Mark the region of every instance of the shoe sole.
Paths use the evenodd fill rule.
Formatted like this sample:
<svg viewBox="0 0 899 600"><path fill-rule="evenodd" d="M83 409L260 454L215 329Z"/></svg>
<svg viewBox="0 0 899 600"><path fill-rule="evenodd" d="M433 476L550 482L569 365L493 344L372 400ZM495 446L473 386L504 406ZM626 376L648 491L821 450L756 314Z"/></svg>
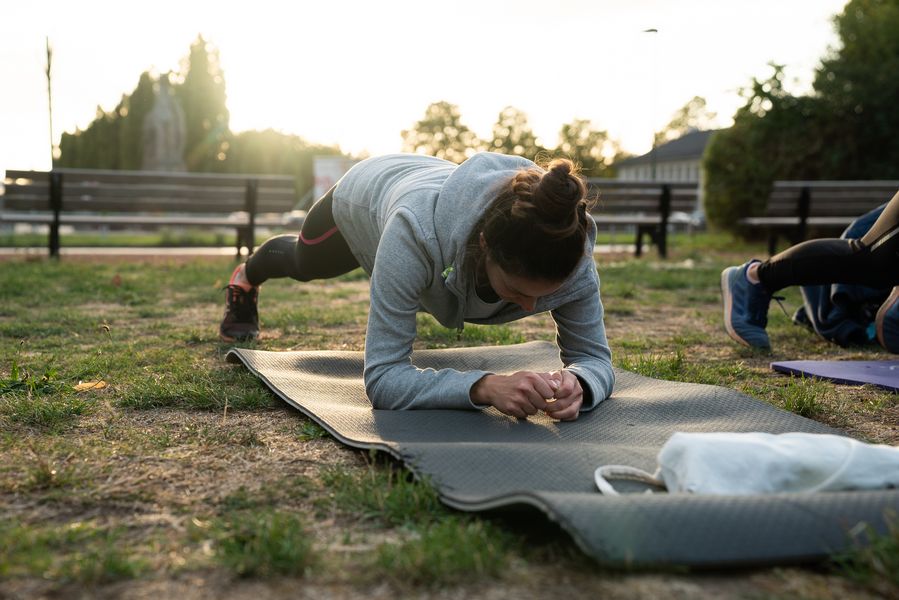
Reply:
<svg viewBox="0 0 899 600"><path fill-rule="evenodd" d="M883 322L887 313L899 300L899 286L895 286L886 300L878 310L875 319L875 328L878 341L882 347L888 351L893 352L885 343L883 332Z"/></svg>
<svg viewBox="0 0 899 600"><path fill-rule="evenodd" d="M223 342L230 343L250 341L257 339L259 336L258 334L239 337L233 336L229 336L219 331L219 339Z"/></svg>
<svg viewBox="0 0 899 600"><path fill-rule="evenodd" d="M736 333L731 324L731 318L733 298L729 290L728 280L730 271L738 267L731 267L722 271L720 284L722 297L724 308L724 323L726 331L731 338L739 343L749 347L754 347Z"/></svg>

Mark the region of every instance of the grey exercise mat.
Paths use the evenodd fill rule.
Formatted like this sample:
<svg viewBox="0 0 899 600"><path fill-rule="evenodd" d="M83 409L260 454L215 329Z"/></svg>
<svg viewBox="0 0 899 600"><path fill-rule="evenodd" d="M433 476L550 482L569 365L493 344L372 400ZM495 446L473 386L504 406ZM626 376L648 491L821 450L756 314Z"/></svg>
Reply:
<svg viewBox="0 0 899 600"><path fill-rule="evenodd" d="M373 410L366 398L361 376L363 359L360 352L271 352L235 348L227 354L231 362L241 361L279 396L323 426L339 440L353 447L384 449L405 462L414 472L430 477L445 504L470 512L523 503L537 507L559 523L589 555L606 564L721 566L784 563L819 559L852 545L848 531L863 521L885 532L885 510L899 511L899 490L743 497L723 497L636 493L604 498L594 487L593 471L602 464L627 464L653 472L658 450L674 431L737 431L840 433L831 428L784 411L727 388L656 380L618 369L613 396L574 422L558 423L540 414L523 422L494 411L415 410L411 411ZM445 367L510 372L521 370L550 371L560 367L557 348L546 341L510 346L420 351L413 360L420 367Z"/></svg>

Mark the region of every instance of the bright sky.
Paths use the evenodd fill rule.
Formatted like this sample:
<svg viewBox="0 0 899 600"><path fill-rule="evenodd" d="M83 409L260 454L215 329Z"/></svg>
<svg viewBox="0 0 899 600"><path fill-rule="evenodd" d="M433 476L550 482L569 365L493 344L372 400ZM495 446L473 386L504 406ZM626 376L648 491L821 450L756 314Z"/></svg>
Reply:
<svg viewBox="0 0 899 600"><path fill-rule="evenodd" d="M674 112L695 96L703 96L723 127L742 103L737 91L754 77L767 78L769 61L785 64L793 93L808 92L814 69L826 51L837 43L831 21L847 0L451 0L333 0L299 1L165 0L136 4L95 0L34 0L5 4L0 42L0 168L49 168L50 159L45 68L45 36L53 46L53 129L56 144L62 132L85 126L94 118L97 104L108 110L135 87L142 71L176 69L198 33L218 47L225 76L232 131L273 128L322 143L337 143L347 152L376 154L401 150L400 132L422 117L428 103L443 100L459 105L464 123L486 138L500 111L509 104L525 111L543 144L555 147L559 126L576 118L589 119L635 154L649 150L653 131L665 126Z"/></svg>

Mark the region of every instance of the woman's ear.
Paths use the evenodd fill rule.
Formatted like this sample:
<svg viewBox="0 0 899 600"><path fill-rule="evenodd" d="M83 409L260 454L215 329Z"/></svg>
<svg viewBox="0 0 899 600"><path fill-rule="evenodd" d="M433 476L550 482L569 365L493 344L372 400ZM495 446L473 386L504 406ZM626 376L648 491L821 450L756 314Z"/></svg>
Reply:
<svg viewBox="0 0 899 600"><path fill-rule="evenodd" d="M486 250L487 247L485 238L483 232L479 232L479 246L481 250Z"/></svg>

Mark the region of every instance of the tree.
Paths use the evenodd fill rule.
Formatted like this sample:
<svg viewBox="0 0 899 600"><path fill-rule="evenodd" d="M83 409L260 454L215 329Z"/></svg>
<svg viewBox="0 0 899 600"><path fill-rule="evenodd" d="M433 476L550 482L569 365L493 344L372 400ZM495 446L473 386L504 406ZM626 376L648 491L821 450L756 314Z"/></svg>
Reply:
<svg viewBox="0 0 899 600"><path fill-rule="evenodd" d="M200 36L191 46L189 55L182 61L182 72L162 75L172 81L176 98L184 110L186 128L185 161L191 171L222 171L229 137L229 114L226 104L224 76L219 65L218 53ZM98 106L96 118L86 129L61 135L59 166L112 169L139 169L142 163L144 118L152 108L155 100L154 88L156 83L151 75L146 72L141 75L136 88L131 94L123 95L118 105L108 113Z"/></svg>
<svg viewBox="0 0 899 600"><path fill-rule="evenodd" d="M95 118L85 131L77 131L73 134L63 133L61 137L60 148L60 155L54 166L60 167L114 169L120 168L119 162L120 118L117 110L108 113L98 105L96 109Z"/></svg>
<svg viewBox="0 0 899 600"><path fill-rule="evenodd" d="M817 71L813 86L822 106L822 112L831 115L820 133L828 147L821 170L830 178L852 178L891 179L899 177L899 121L899 76L899 3L895 0L852 0L833 21L842 46L824 58Z"/></svg>
<svg viewBox="0 0 899 600"><path fill-rule="evenodd" d="M791 96L783 86L785 75L783 66L772 64L773 74L766 81L753 80L751 86L742 92L747 102L735 114L733 127L714 134L703 156L703 167L706 173L705 196L706 215L711 223L726 229L736 229L736 223L741 217L763 213L774 179L812 179L822 176L819 168L822 145L817 133L821 127L822 114L816 98Z"/></svg>
<svg viewBox="0 0 899 600"><path fill-rule="evenodd" d="M226 157L222 164L222 170L231 173L251 173L293 175L297 180L296 189L301 198L313 185L313 164L315 155L340 155L339 148L308 143L298 136L286 134L269 129L264 131L248 131L231 135L227 142Z"/></svg>
<svg viewBox="0 0 899 600"><path fill-rule="evenodd" d="M707 109L707 104L704 98L696 96L673 114L671 120L663 130L656 133L654 139L655 147L680 137L686 133L695 130L706 130L714 127L714 121L717 115Z"/></svg>
<svg viewBox="0 0 899 600"><path fill-rule="evenodd" d="M541 153L547 150L539 144L536 136L530 127L526 113L512 106L508 106L499 113L497 121L493 127L493 138L489 145L491 151L520 156L533 160Z"/></svg>
<svg viewBox="0 0 899 600"><path fill-rule="evenodd" d="M621 153L617 142L610 140L606 131L595 129L590 120L582 119L574 119L571 123L565 124L561 127L559 135L559 143L554 154L569 158L579 165L582 173L587 177L607 177L613 174L611 166L613 157Z"/></svg>
<svg viewBox="0 0 899 600"><path fill-rule="evenodd" d="M112 111L106 112L98 105L95 118L85 130L77 130L73 133L66 132L61 135L60 156L56 164L61 167L110 169L140 169L143 151L142 128L143 120L154 104L154 80L147 71L140 76L137 86L131 94L123 94L119 103Z"/></svg>
<svg viewBox="0 0 899 600"><path fill-rule="evenodd" d="M121 119L119 145L120 156L119 161L119 169L138 170L142 167L143 149L143 121L152 108L155 100L154 91L154 82L149 72L143 72L140 77L136 89L129 95L124 95L120 104L115 111Z"/></svg>
<svg viewBox="0 0 899 600"><path fill-rule="evenodd" d="M441 101L429 105L422 120L418 121L412 128L401 132L404 151L430 155L460 163L480 149L482 145L476 134L461 122L461 115L457 106L445 101Z"/></svg>
<svg viewBox="0 0 899 600"><path fill-rule="evenodd" d="M763 211L772 182L777 179L899 179L899 106L899 79L895 75L899 70L899 3L895 0L851 0L834 20L841 46L829 52L816 72L813 95L794 97L783 89L784 69L774 64L774 75L766 81L755 80L745 94L748 102L735 113L733 128L717 133L707 148L703 160L706 173L706 211L711 223L735 230L737 219Z"/></svg>
<svg viewBox="0 0 899 600"><path fill-rule="evenodd" d="M185 74L181 83L174 88L176 97L180 102L185 115L186 128L185 145L185 162L190 171L220 171L226 155L224 144L227 139L229 130L229 112L226 105L225 78L220 66L218 50L206 42L201 35L191 45L189 55L182 65L182 70Z"/></svg>

